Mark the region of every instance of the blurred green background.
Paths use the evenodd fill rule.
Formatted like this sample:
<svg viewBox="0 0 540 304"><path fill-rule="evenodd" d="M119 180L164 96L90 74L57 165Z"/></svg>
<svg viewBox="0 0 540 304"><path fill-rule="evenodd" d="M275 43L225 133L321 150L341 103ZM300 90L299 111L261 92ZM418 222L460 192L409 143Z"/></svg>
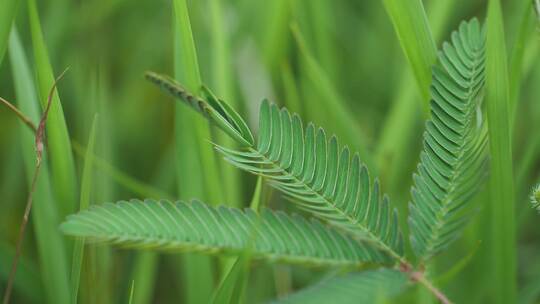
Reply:
<svg viewBox="0 0 540 304"><path fill-rule="evenodd" d="M341 141L359 151L405 218L412 176L421 147L425 103L399 42L383 1L324 0L288 0L258 1L201 0L187 2L203 82L242 113L256 131L258 106L264 97L300 114L306 122L311 121L340 136ZM175 115L203 125L203 119L183 116L175 111L189 112L187 107L176 107L173 101L143 79L144 71L149 70L172 75L182 73L183 65L174 65L174 9L171 1L123 0L98 1L42 0L35 3L48 56L55 76L70 67L58 90L70 139L75 171L70 185L59 181L54 170L41 172L48 181L37 194L35 213L56 212L56 221L77 210L84 157L93 119L98 114L90 197L91 204L134 198L204 198L208 203L247 207L255 186L255 179L239 172L212 154L212 162L205 161L200 149L210 141L223 141L222 135L212 130L212 138L195 139L196 125L175 125ZM529 206L528 195L532 186L540 180L540 97L539 35L531 9L527 20L523 22L523 1L503 1L508 52L524 47L522 76L513 135L514 170L518 241L519 303L537 303L540 298L540 243L539 216ZM214 269L210 286L190 283L204 281L205 271L189 269L178 255L128 251L91 246L87 249L82 270L79 299L81 303L126 303L134 280L134 303L199 303L208 299L219 278L217 262L187 258ZM33 146L27 130L6 107L0 106L0 291L5 289L31 178ZM36 37L29 18L33 2L0 0L0 10L8 10L8 2L18 2L14 24L8 48L0 64L0 96L15 104L37 123L37 113L25 112L38 95L42 103L48 86L39 88L36 74L45 65L36 59ZM443 274L459 262L464 266L439 284L458 303L489 303L490 287L486 259L490 254L482 245L486 233L483 205L490 202L484 192L476 197L479 214L462 239L438 258L434 273ZM45 236L37 234L35 222L25 237L22 258L14 288L13 303L57 302L48 287L57 276L45 271L43 253L58 240L64 240L62 263L70 270L73 243L51 227ZM324 269L309 269L260 263L253 265L246 303L262 302L288 293L335 272ZM482 0L427 0L423 2L437 49L461 21L475 17L484 20L487 3ZM223 195L210 195L208 189L193 189L194 181L203 180L209 173L218 176ZM265 188L266 203L273 207L294 210L278 195ZM431 302L430 296L413 289L399 301L412 303ZM523 23L527 24L525 45L515 45ZM176 165L183 160L194 163L189 171L181 171ZM70 154L49 156L69 160Z"/></svg>

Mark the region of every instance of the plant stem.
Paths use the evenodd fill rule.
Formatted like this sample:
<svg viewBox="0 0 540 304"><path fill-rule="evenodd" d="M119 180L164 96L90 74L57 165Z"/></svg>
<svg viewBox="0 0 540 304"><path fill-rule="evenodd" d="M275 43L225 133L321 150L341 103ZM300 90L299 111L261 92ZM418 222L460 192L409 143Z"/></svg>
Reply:
<svg viewBox="0 0 540 304"><path fill-rule="evenodd" d="M423 272L413 271L415 272L410 273L410 276L412 280L418 282L423 285L443 304L451 304L452 302L438 289L428 280L425 277Z"/></svg>
<svg viewBox="0 0 540 304"><path fill-rule="evenodd" d="M30 118L28 117L17 108L11 103L1 97L0 96L0 101L4 104L18 116L29 128L33 130L34 134L35 133L37 132L37 128Z"/></svg>
<svg viewBox="0 0 540 304"><path fill-rule="evenodd" d="M44 148L43 142L45 127L47 121L48 115L52 101L53 94L58 82L64 75L67 69L58 76L50 91L47 102L47 105L43 113L36 132L35 144L36 154L36 164L31 186L21 224L17 241L16 250L5 293L3 300L3 304L9 304L11 293L17 270L18 263L22 248L22 244L26 228L29 218L33 200L33 195L36 189L37 181L41 167L42 162L43 146Z"/></svg>

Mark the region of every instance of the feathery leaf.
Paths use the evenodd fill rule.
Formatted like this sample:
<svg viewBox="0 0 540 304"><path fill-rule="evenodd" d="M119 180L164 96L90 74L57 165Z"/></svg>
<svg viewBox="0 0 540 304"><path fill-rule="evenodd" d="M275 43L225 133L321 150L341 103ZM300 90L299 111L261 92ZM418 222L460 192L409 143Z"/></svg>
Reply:
<svg viewBox="0 0 540 304"><path fill-rule="evenodd" d="M165 75L160 75L153 72L146 72L145 76L150 81L158 86L171 95L182 100L191 107L216 125L230 136L241 144L246 145L253 145L254 141L253 136L246 123L237 112L226 103L219 99L206 87L202 87L202 92L205 96L205 99L199 98L189 92L173 79Z"/></svg>
<svg viewBox="0 0 540 304"><path fill-rule="evenodd" d="M263 210L260 215L249 209L241 210L222 206L212 207L195 200L189 203L180 201L175 203L169 201L131 200L92 206L87 210L71 216L61 226L61 230L68 235L85 238L89 241L114 244L122 247L144 249L157 249L167 251L187 251L214 254L240 254L249 248L254 258L318 266L342 266L350 268L359 268L369 262L388 263L388 257L368 243L359 241L333 228L324 226L316 220L308 221L297 215L289 216L282 212L275 212L268 209Z"/></svg>
<svg viewBox="0 0 540 304"><path fill-rule="evenodd" d="M377 300L388 299L398 294L406 287L408 280L406 275L396 270L388 269L379 269L347 274L347 275L331 278L310 286L274 303L287 303L288 304L297 303L338 303L342 304L351 303L377 303Z"/></svg>
<svg viewBox="0 0 540 304"><path fill-rule="evenodd" d="M395 258L401 260L402 250L402 241L396 211L391 209L387 196L381 198L379 184L376 179L372 186L367 168L362 163L357 153L351 157L351 153L347 147L340 147L337 138L333 136L327 139L325 131L310 123L304 131L300 117L296 114L292 115L285 109L280 109L264 100L260 109L260 121L258 143L256 147L247 147L247 151L236 151L219 146L215 148L225 155L225 159L239 168L268 178L271 185L284 193L301 208L364 239L369 241Z"/></svg>
<svg viewBox="0 0 540 304"><path fill-rule="evenodd" d="M484 94L485 74L485 36L477 20L473 20L467 23L463 21L458 30L451 34L452 44L444 43L438 59L443 67L434 66L431 90L431 119L427 122L424 137L424 149L420 157L421 161L418 167L418 173L414 175L414 185L412 189L412 200L409 219L411 232L411 243L416 254L423 259L427 259L439 252L457 238L471 214L470 198L476 193L487 174L487 129L480 112L479 107Z"/></svg>

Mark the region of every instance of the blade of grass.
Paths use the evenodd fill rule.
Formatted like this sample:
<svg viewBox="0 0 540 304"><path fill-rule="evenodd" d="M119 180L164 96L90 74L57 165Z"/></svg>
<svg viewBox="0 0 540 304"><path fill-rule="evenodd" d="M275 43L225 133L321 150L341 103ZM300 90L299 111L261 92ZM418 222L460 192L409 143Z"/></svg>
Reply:
<svg viewBox="0 0 540 304"><path fill-rule="evenodd" d="M89 206L92 187L92 182L93 154L95 142L95 137L97 121L97 115L95 115L92 124L90 131L84 164L83 167L81 182L80 201L80 210L86 210ZM77 239L74 244L72 261L71 276L71 303L77 303L81 271L84 255L84 239Z"/></svg>
<svg viewBox="0 0 540 304"><path fill-rule="evenodd" d="M73 212L77 194L77 182L73 157L71 150L70 139L66 123L64 118L64 114L57 91L53 96L47 129L48 147L51 166L51 180L55 195L59 202L59 209L61 218ZM46 104L46 97L50 87L54 84L53 70L50 63L47 49L43 37L37 8L35 0L28 0L28 9L37 78L38 95L43 108Z"/></svg>
<svg viewBox="0 0 540 304"><path fill-rule="evenodd" d="M291 12L291 5L293 1L285 0L278 0L267 3L269 4L265 8L266 14L265 18L266 24L264 35L263 47L262 51L266 65L270 69L279 65L280 61L285 55L289 46L289 42L287 38L287 27ZM262 6L256 9L261 10Z"/></svg>
<svg viewBox="0 0 540 304"><path fill-rule="evenodd" d="M131 303L137 304L152 303L155 281L157 274L157 267L159 260L159 255L154 252L138 252L133 265L135 265L132 276L134 281L137 282L137 288L133 290L133 302Z"/></svg>
<svg viewBox="0 0 540 304"><path fill-rule="evenodd" d="M176 169L180 198L190 199L195 198L204 199L214 204L223 198L214 152L206 141L211 139L209 124L192 111L188 111L182 104L177 103L175 117L175 135L177 152ZM197 57L186 0L174 0L174 49L175 78L182 83L192 92L199 93L202 84ZM184 289L186 293L186 304L205 303L209 301L213 288L213 271L210 258L196 255L184 255L183 268Z"/></svg>
<svg viewBox="0 0 540 304"><path fill-rule="evenodd" d="M19 0L3 0L1 4L2 8L0 11L0 67L7 48L9 37L10 31L17 11Z"/></svg>
<svg viewBox="0 0 540 304"><path fill-rule="evenodd" d="M58 210L52 195L47 163L42 165L40 177L36 185L34 207L32 220L36 237L42 278L47 302L52 303L69 303L69 296L68 269L64 241L57 228L60 222L58 216ZM12 31L9 44L9 53L17 98L19 109L34 121L38 120L40 115L39 104L35 94L30 70L21 44L16 31ZM35 166L34 141L34 133L21 123L20 132L23 154L27 176L31 178Z"/></svg>
<svg viewBox="0 0 540 304"><path fill-rule="evenodd" d="M23 254L20 258L17 274L14 281L13 286L15 293L20 294L22 298L29 300L33 303L37 303L43 299L44 291L40 279L38 267L30 258ZM0 281L7 282L11 266L11 262L14 258L15 254L15 249L10 245L0 241Z"/></svg>
<svg viewBox="0 0 540 304"><path fill-rule="evenodd" d="M410 64L422 97L422 103L423 113L426 118L429 114L429 86L431 82L431 68L436 59L436 48L434 40L432 36L427 17L421 0L412 0L408 1L396 0L384 0L383 2L386 10L391 20L405 55Z"/></svg>
<svg viewBox="0 0 540 304"><path fill-rule="evenodd" d="M318 103L306 107L309 111L310 118L323 125L337 134L344 143L348 145L354 150L358 151L364 162L372 170L376 171L372 158L367 149L367 140L363 132L346 107L346 104L330 81L330 80L313 56L306 43L298 26L294 23L291 27L294 37L302 56L303 73L306 77L308 81L308 91L316 95ZM309 99L313 103L313 99Z"/></svg>
<svg viewBox="0 0 540 304"><path fill-rule="evenodd" d="M216 94L222 98L235 109L240 109L241 107L239 100L235 95L233 83L234 75L231 68L230 55L230 49L226 29L226 25L223 21L223 17L222 0L211 0L209 4L210 8L211 22L211 33L212 39L211 43L212 57L212 81ZM241 178L240 171L222 161L220 165L223 178L222 177L226 198L226 203L234 207L242 207ZM234 141L228 136L222 132L217 132L217 142L228 147L235 147Z"/></svg>
<svg viewBox="0 0 540 304"><path fill-rule="evenodd" d="M490 0L488 5L487 26L486 92L487 114L489 125L489 136L491 157L490 200L488 207L490 220L490 236L488 240L490 244L491 265L493 273L485 275L492 283L493 296L491 300L495 303L515 303L516 297L516 250L514 193L511 140L510 133L509 85L506 49L501 8L499 0Z"/></svg>
<svg viewBox="0 0 540 304"><path fill-rule="evenodd" d="M239 257L235 258L228 270L224 274L220 283L213 297L212 303L218 304L239 303L243 303L243 297L249 274L249 269L251 258L250 250L249 249L245 251ZM261 202L262 177L258 176L257 182L250 205L250 209L258 212Z"/></svg>
<svg viewBox="0 0 540 304"><path fill-rule="evenodd" d="M288 63L284 63L281 68L282 79L283 83L284 97L284 103L287 108L292 112L297 113L301 116L303 114L302 107L302 103L300 99L296 81L294 77L290 67Z"/></svg>
<svg viewBox="0 0 540 304"><path fill-rule="evenodd" d="M510 125L513 127L516 115L516 111L518 104L519 95L520 95L521 82L523 71L522 72L526 41L529 36L532 28L531 25L531 16L533 13L532 2L528 0L522 0L518 2L521 22L519 23L518 34L515 41L510 60L509 89L510 113L511 121Z"/></svg>
<svg viewBox="0 0 540 304"><path fill-rule="evenodd" d="M124 172L113 166L108 162L102 158L92 153L93 162L94 166L118 184L125 188L142 197L149 198L161 199L161 198L173 200L173 196L163 191L136 179ZM86 159L87 155L86 149L76 142L72 143L74 151L77 155ZM108 199L104 199L99 201L104 201Z"/></svg>

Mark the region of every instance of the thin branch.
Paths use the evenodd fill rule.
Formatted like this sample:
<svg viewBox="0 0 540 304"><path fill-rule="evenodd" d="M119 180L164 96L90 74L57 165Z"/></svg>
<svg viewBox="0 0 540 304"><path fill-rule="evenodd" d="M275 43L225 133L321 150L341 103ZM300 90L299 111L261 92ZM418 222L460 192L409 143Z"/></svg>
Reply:
<svg viewBox="0 0 540 304"><path fill-rule="evenodd" d="M49 112L52 102L54 92L58 83L62 78L69 68L67 68L57 77L49 93L48 97L47 104L35 133L36 164L34 173L22 221L20 228L16 247L16 251L13 262L7 285L3 300L3 304L9 304L11 293L18 265L18 261L21 254L22 243L29 218L33 200L33 195L36 189L36 185L42 162L44 132Z"/></svg>
<svg viewBox="0 0 540 304"><path fill-rule="evenodd" d="M437 288L428 280L427 279L422 271L414 271L410 273L410 277L412 281L418 282L423 285L443 304L452 304L452 302Z"/></svg>
<svg viewBox="0 0 540 304"><path fill-rule="evenodd" d="M29 128L33 130L34 134L35 133L37 132L37 128L30 118L28 117L17 108L11 103L3 98L1 97L0 96L0 101L16 114Z"/></svg>

